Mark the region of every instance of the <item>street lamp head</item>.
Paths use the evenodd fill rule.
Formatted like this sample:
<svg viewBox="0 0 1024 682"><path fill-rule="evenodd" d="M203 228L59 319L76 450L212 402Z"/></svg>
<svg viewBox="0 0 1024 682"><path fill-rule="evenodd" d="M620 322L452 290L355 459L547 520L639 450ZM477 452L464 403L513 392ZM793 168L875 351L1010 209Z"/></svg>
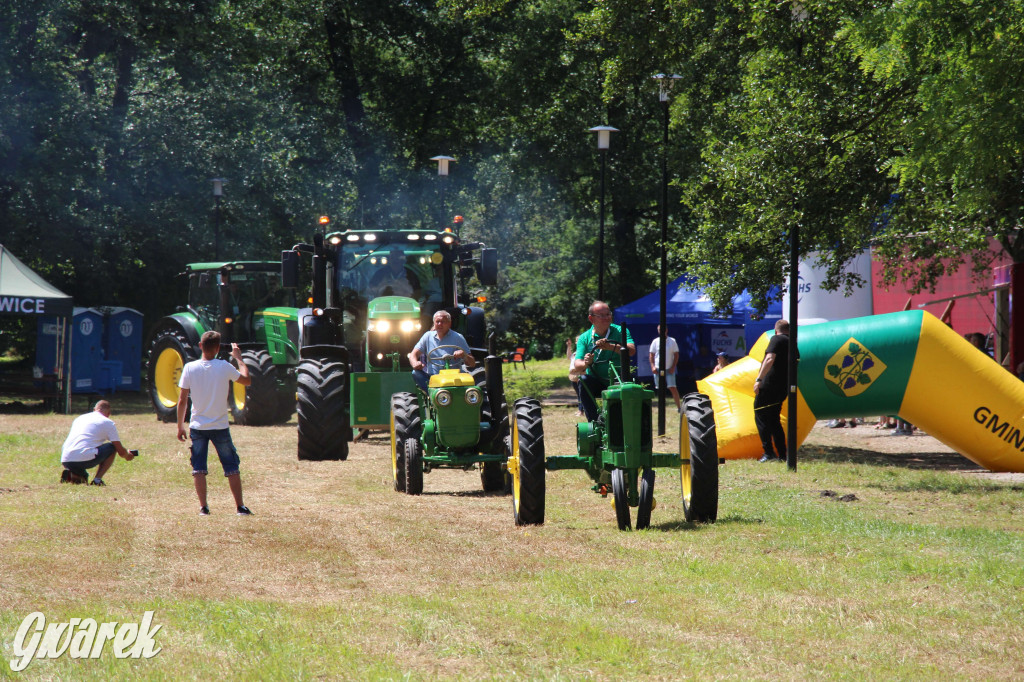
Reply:
<svg viewBox="0 0 1024 682"><path fill-rule="evenodd" d="M447 176L449 173L449 162L456 161L453 157L441 155L430 158L430 160L437 162L438 166L438 176Z"/></svg>
<svg viewBox="0 0 1024 682"><path fill-rule="evenodd" d="M211 178L212 188L212 193L214 197L219 197L223 195L223 185L228 181L223 178Z"/></svg>
<svg viewBox="0 0 1024 682"><path fill-rule="evenodd" d="M659 90L659 102L668 102L670 92L676 80L682 79L682 76L677 74L670 74L660 73L653 76L652 78L658 82Z"/></svg>
<svg viewBox="0 0 1024 682"><path fill-rule="evenodd" d="M809 14L803 3L798 0L794 0L791 4L791 16L793 20L801 24L809 18Z"/></svg>
<svg viewBox="0 0 1024 682"><path fill-rule="evenodd" d="M597 132L597 142L599 150L605 150L609 149L610 143L610 134L613 132L618 132L618 129L608 126L597 126L589 129L589 132Z"/></svg>

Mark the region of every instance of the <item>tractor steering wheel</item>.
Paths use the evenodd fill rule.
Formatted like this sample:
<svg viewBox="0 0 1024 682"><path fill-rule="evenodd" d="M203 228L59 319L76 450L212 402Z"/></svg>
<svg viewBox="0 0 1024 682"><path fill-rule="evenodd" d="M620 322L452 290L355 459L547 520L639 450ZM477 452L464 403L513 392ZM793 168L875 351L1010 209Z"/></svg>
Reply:
<svg viewBox="0 0 1024 682"><path fill-rule="evenodd" d="M428 352L425 359L425 364L436 365L440 368L446 368L452 362L465 362L462 360L457 360L454 356L454 351L464 350L456 345L447 344L437 346ZM450 348L453 352L450 354L445 351Z"/></svg>

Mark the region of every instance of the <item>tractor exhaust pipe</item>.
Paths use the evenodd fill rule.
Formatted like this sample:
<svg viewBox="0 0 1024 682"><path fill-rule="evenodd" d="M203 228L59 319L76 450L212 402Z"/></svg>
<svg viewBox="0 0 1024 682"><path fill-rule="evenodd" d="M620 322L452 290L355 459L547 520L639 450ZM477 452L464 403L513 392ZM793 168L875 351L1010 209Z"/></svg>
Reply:
<svg viewBox="0 0 1024 682"><path fill-rule="evenodd" d="M500 421L503 416L501 411L504 400L503 389L502 359L495 354L495 335L493 331L488 337L488 354L484 362L486 381L486 389L492 417Z"/></svg>

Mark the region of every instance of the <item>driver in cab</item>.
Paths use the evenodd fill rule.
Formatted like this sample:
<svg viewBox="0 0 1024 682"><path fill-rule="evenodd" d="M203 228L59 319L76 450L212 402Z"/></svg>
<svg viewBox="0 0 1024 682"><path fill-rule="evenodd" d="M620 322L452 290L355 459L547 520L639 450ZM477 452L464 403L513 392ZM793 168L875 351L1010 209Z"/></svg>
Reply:
<svg viewBox="0 0 1024 682"><path fill-rule="evenodd" d="M453 355L457 364L463 362L468 369L476 366L476 362L470 351L467 341L460 333L452 330L452 320L448 311L440 310L433 315L433 327L422 336L408 356L413 370L414 381L422 390L427 391L430 376L438 373L444 366L442 359L445 355Z"/></svg>

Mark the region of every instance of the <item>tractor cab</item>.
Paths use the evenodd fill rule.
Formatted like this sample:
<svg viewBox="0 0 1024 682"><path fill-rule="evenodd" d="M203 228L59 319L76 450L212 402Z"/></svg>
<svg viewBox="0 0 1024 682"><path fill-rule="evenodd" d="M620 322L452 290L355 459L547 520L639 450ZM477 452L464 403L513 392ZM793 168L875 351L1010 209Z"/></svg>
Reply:
<svg viewBox="0 0 1024 682"><path fill-rule="evenodd" d="M241 344L265 343L265 324L268 311L287 309L286 315L294 315L295 296L294 289L283 289L279 262L229 262L225 263L198 263L188 265L186 273L189 281L188 306L205 328L220 331L226 345L232 342Z"/></svg>

